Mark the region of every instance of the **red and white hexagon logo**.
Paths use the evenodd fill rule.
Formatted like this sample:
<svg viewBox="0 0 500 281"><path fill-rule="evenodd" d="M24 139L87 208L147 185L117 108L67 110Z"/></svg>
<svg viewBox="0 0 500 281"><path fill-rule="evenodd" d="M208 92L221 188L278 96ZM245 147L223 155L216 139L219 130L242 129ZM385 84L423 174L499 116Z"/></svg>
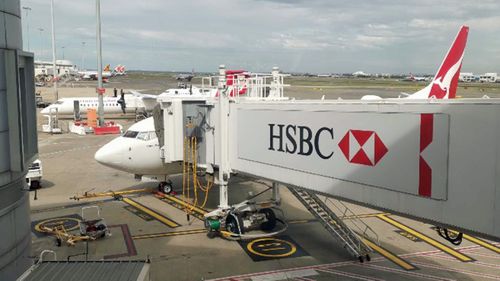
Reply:
<svg viewBox="0 0 500 281"><path fill-rule="evenodd" d="M353 163L370 166L375 166L388 151L387 147L385 145L381 140L376 132L363 130L349 130L341 140L338 145L344 155L350 163Z"/></svg>

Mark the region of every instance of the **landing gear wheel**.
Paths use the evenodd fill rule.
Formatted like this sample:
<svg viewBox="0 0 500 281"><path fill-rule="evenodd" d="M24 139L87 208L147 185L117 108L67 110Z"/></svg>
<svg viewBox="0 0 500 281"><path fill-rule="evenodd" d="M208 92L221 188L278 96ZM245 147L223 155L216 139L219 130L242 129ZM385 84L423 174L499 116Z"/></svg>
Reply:
<svg viewBox="0 0 500 281"><path fill-rule="evenodd" d="M62 243L61 239L60 238L56 238L56 245L57 247L61 247Z"/></svg>
<svg viewBox="0 0 500 281"><path fill-rule="evenodd" d="M445 235L447 240L453 244L455 245L459 245L462 243L463 233L454 233L451 231L447 229L446 230Z"/></svg>
<svg viewBox="0 0 500 281"><path fill-rule="evenodd" d="M30 185L30 189L32 190L39 189L40 187L40 182L36 180L37 181L31 181Z"/></svg>
<svg viewBox="0 0 500 281"><path fill-rule="evenodd" d="M215 231L210 231L208 232L207 233L207 237L210 239L212 239L216 237L217 236L217 232Z"/></svg>
<svg viewBox="0 0 500 281"><path fill-rule="evenodd" d="M358 258L360 263L364 263L364 260L363 256L359 256Z"/></svg>
<svg viewBox="0 0 500 281"><path fill-rule="evenodd" d="M243 234L244 232L243 226L243 222L242 218L238 215L233 213L231 213L227 216L226 221L226 229L230 232L234 233L235 234Z"/></svg>
<svg viewBox="0 0 500 281"><path fill-rule="evenodd" d="M371 260L371 258L369 254L368 253L365 257L367 262L370 262Z"/></svg>
<svg viewBox="0 0 500 281"><path fill-rule="evenodd" d="M265 209L261 209L259 212L264 214L266 217L266 219L267 221L261 224L261 230L266 231L270 231L274 229L276 225L276 216L273 210L269 208L263 208Z"/></svg>
<svg viewBox="0 0 500 281"><path fill-rule="evenodd" d="M164 193L165 194L170 194L172 191L173 190L172 183L171 181L167 181L165 182L160 182L158 187L160 192Z"/></svg>

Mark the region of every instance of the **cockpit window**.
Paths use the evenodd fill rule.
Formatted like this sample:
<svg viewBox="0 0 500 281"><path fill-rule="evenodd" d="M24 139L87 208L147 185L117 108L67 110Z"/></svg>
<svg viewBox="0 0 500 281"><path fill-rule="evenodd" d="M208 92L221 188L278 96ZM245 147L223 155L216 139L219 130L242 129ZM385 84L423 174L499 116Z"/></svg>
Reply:
<svg viewBox="0 0 500 281"><path fill-rule="evenodd" d="M155 132L153 131L140 132L136 131L133 131L127 130L123 136L123 137L132 138L134 138L146 141L156 139L157 137Z"/></svg>
<svg viewBox="0 0 500 281"><path fill-rule="evenodd" d="M63 101L61 100L59 100L54 103L55 104L63 104Z"/></svg>
<svg viewBox="0 0 500 281"><path fill-rule="evenodd" d="M130 138L136 138L136 136L140 133L136 131L132 131L128 130L129 131L126 131L124 135L123 136L123 137Z"/></svg>
<svg viewBox="0 0 500 281"><path fill-rule="evenodd" d="M152 131L150 132L149 133L150 136L149 137L151 140L156 139L157 139L157 137L156 132Z"/></svg>
<svg viewBox="0 0 500 281"><path fill-rule="evenodd" d="M140 139L145 141L149 140L149 133L147 132L139 132L137 136L137 139Z"/></svg>
<svg viewBox="0 0 500 281"><path fill-rule="evenodd" d="M139 132L137 136L137 139L140 139L145 141L152 140L157 138L156 133L153 131L150 131L146 132Z"/></svg>

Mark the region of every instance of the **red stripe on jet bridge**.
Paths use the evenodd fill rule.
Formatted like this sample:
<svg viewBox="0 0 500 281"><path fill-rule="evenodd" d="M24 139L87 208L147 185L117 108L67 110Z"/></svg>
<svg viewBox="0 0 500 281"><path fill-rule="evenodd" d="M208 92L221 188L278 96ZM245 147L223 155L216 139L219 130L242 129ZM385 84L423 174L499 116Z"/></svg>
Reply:
<svg viewBox="0 0 500 281"><path fill-rule="evenodd" d="M429 197L431 196L432 186L432 170L425 160L424 160L422 156L420 156L419 163L419 195L422 196Z"/></svg>
<svg viewBox="0 0 500 281"><path fill-rule="evenodd" d="M430 197L432 192L432 170L421 154L429 145L433 139L433 114L421 114L420 131L420 145L419 168L419 190L418 192L420 196Z"/></svg>
<svg viewBox="0 0 500 281"><path fill-rule="evenodd" d="M420 131L420 153L423 152L432 141L433 137L433 114L421 114Z"/></svg>

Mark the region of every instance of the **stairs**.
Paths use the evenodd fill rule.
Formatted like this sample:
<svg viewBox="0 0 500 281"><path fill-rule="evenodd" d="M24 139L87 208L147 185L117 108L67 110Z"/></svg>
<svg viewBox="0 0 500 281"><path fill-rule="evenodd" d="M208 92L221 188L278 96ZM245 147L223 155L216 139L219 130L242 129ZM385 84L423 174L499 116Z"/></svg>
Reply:
<svg viewBox="0 0 500 281"><path fill-rule="evenodd" d="M304 189L288 187L292 193L318 220L333 237L342 244L345 249L354 257L363 262L365 257L369 261L370 259L369 254L373 250L363 242L362 237L369 237L378 243L378 236L369 226L360 219L344 204L340 201L327 198L324 202L315 194ZM337 216L327 204L327 202L340 213L342 213L341 217ZM343 219L349 217L349 222L352 227L347 226Z"/></svg>

